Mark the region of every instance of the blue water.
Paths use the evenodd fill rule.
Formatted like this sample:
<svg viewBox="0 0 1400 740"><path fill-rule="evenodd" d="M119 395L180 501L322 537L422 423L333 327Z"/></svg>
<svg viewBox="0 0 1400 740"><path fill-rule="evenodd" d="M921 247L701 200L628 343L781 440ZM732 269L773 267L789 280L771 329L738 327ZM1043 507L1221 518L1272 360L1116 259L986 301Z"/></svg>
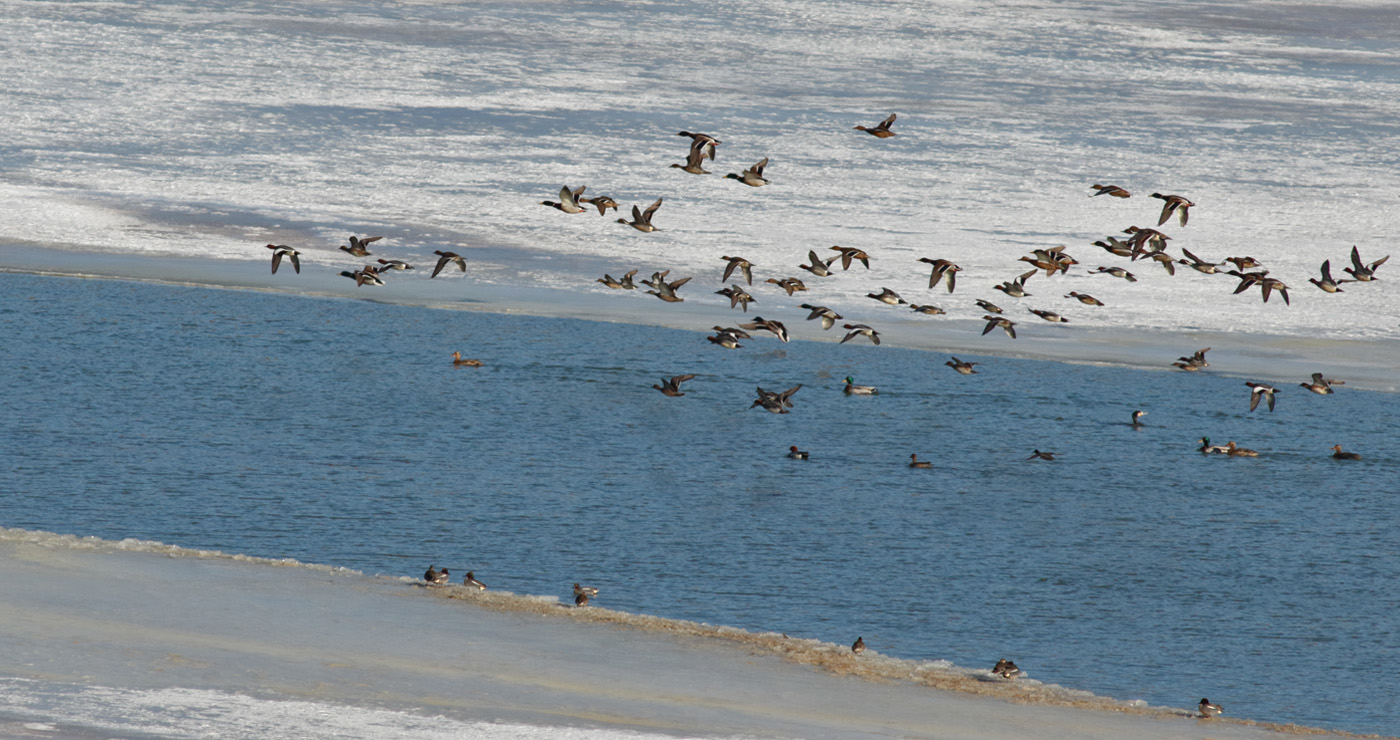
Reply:
<svg viewBox="0 0 1400 740"><path fill-rule="evenodd" d="M716 349L697 333L630 325L425 309L340 299L0 274L0 361L9 388L0 398L0 454L7 463L0 525L120 539L128 537L412 576L434 562L512 592L567 595L575 580L601 587L599 606L850 643L859 634L876 652L983 667L1009 656L1036 678L1123 699L1188 708L1206 695L1240 717L1400 735L1400 680L1386 668L1397 660L1397 571L1395 395L1347 389L1322 398L1282 381L1277 412L1250 411L1242 378L980 357L979 376L958 376L940 354L858 344L752 340L739 352ZM778 390L803 383L787 416L749 408L756 386ZM1202 456L1194 450L1202 434L1262 451L1259 460ZM666 398L649 386L679 373L695 373L682 398ZM877 397L844 397L840 379L880 386ZM1359 464L1330 460L1333 443L1366 456ZM486 362L482 368L454 368L453 350ZM936 462L932 471L907 468L910 453ZM790 443L812 452L810 462L785 459ZM1062 453L1054 462L1025 460L1036 448ZM1149 411L1142 431L1127 424L1135 407Z"/></svg>

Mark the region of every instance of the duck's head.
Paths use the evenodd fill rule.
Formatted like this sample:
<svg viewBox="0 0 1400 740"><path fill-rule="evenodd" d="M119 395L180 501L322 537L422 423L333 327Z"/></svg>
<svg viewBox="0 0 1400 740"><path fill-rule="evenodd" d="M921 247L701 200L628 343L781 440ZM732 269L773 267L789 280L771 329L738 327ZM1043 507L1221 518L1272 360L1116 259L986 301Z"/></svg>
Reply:
<svg viewBox="0 0 1400 740"><path fill-rule="evenodd" d="M845 384L849 385L853 384L853 380L852 376L847 376L844 380Z"/></svg>

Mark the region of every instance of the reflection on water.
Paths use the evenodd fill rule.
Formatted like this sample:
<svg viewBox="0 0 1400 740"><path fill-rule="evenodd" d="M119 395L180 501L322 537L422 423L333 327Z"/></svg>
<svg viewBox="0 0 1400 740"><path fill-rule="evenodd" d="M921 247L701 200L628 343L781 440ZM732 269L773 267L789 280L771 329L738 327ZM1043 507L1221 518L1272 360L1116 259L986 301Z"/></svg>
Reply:
<svg viewBox="0 0 1400 740"><path fill-rule="evenodd" d="M3 275L0 307L10 391L0 399L0 450L11 469L0 524L117 539L128 537L413 576L432 562L518 593L567 595L570 583L587 580L607 607L849 643L858 634L879 653L983 667L1009 656L1036 678L1124 699L1187 707L1203 696L1248 709L1235 715L1395 734L1400 687L1382 671L1358 694L1355 667L1395 658L1396 646L1383 629L1400 603L1394 580L1397 545L1389 488L1395 479L1394 396L1348 390L1324 398L1284 386L1275 413L1250 412L1244 379L975 357L981 374L962 377L943 365L947 356L885 347L755 339L738 352L715 349L699 333L578 321L469 313L227 291ZM802 383L790 415L749 408L756 386L778 390ZM1194 450L1201 435L1258 449L1259 460L1203 457ZM679 373L695 373L681 398L666 398L649 386ZM839 386L845 376L881 388L878 397L844 396ZM1329 459L1334 443L1365 455L1359 464ZM454 368L452 351L484 360L482 368ZM911 452L936 463L931 471L906 467ZM1061 453L1054 462L1026 460L1033 448ZM1142 431L1128 425L1135 407L1149 411ZM809 462L784 457L792 443L812 453Z"/></svg>

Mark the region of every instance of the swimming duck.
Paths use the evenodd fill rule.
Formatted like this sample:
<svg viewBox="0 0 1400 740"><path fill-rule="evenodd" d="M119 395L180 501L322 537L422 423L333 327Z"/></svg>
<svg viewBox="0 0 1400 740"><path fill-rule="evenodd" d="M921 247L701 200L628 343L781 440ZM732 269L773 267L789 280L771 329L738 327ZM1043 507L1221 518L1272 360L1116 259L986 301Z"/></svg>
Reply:
<svg viewBox="0 0 1400 740"><path fill-rule="evenodd" d="M886 287L883 287L881 293L877 294L869 292L866 296L881 302L891 305L907 304L908 303L894 291Z"/></svg>
<svg viewBox="0 0 1400 740"><path fill-rule="evenodd" d="M1334 394L1332 386L1346 384L1342 381L1323 377L1322 373L1313 373L1311 383L1306 382L1300 383L1300 386L1305 388L1314 393L1321 395Z"/></svg>
<svg viewBox="0 0 1400 740"><path fill-rule="evenodd" d="M1049 452L1044 452L1037 449L1033 451L1032 455L1027 458L1027 461L1040 459L1038 460L1054 461L1059 453Z"/></svg>
<svg viewBox="0 0 1400 740"><path fill-rule="evenodd" d="M415 269L411 264L400 260L388 260L380 258L376 261L381 265L380 270L396 270L401 271Z"/></svg>
<svg viewBox="0 0 1400 740"><path fill-rule="evenodd" d="M624 218L619 218L616 222L628 225L642 232L653 232L659 230L651 224L654 212L661 206L663 199L659 197L655 202L648 207L645 211L641 211L635 204L632 209L633 220L629 221Z"/></svg>
<svg viewBox="0 0 1400 740"><path fill-rule="evenodd" d="M595 281L613 289L636 289L632 279L639 270L634 269L627 273L620 279L614 279L609 274L605 274L603 278L600 278Z"/></svg>
<svg viewBox="0 0 1400 740"><path fill-rule="evenodd" d="M764 185L770 184L770 180L764 178L763 173L764 169L770 160L766 157L749 168L741 172L743 173L730 173L725 175L725 179L734 179L746 185L753 187L760 187Z"/></svg>
<svg viewBox="0 0 1400 740"><path fill-rule="evenodd" d="M1015 340L1016 336L1014 327L1016 323L1000 316L984 315L983 319L989 321L981 334L985 335L993 329L998 327L1002 328L1009 337Z"/></svg>
<svg viewBox="0 0 1400 740"><path fill-rule="evenodd" d="M1012 661L1004 659L1000 659L992 670L993 674L1009 679L1013 679L1019 677L1022 673L1021 669Z"/></svg>
<svg viewBox="0 0 1400 740"><path fill-rule="evenodd" d="M691 280L691 277L685 277L675 281L667 282L663 280L656 280L654 284L655 290L646 291L647 294L656 296L663 301L676 303L685 301L675 293L676 290Z"/></svg>
<svg viewBox="0 0 1400 740"><path fill-rule="evenodd" d="M1353 282L1348 280L1335 281L1330 272L1330 260L1325 260L1321 266L1321 279L1309 278L1309 282L1326 292L1332 293L1345 292L1339 287L1340 283Z"/></svg>
<svg viewBox="0 0 1400 740"><path fill-rule="evenodd" d="M1046 310L1027 309L1032 313L1049 322L1062 323L1068 323L1069 320L1054 312Z"/></svg>
<svg viewBox="0 0 1400 740"><path fill-rule="evenodd" d="M840 343L844 343L858 336L866 336L870 341L876 345L880 345L879 332L867 325L863 324L844 324L843 327L848 330L847 335L842 339Z"/></svg>
<svg viewBox="0 0 1400 740"><path fill-rule="evenodd" d="M465 272L465 262L464 258L453 252L447 251L435 250L434 252L439 258L430 277L431 278L437 277L444 268L450 264L455 264L461 272Z"/></svg>
<svg viewBox="0 0 1400 740"><path fill-rule="evenodd" d="M267 244L266 248L274 250L271 260L271 274L275 275L279 267L283 256L287 257L292 264L296 273L299 274L300 269L299 264L299 252L291 247L284 245L279 245Z"/></svg>
<svg viewBox="0 0 1400 740"><path fill-rule="evenodd" d="M692 146L699 145L702 147L706 155L713 161L715 158L715 147L722 142L709 135L701 133L694 133L686 131L681 131L675 135L688 137L692 139Z"/></svg>
<svg viewBox="0 0 1400 740"><path fill-rule="evenodd" d="M975 301L977 306L987 312L999 314L1003 313L1003 309L985 300L980 299Z"/></svg>
<svg viewBox="0 0 1400 740"><path fill-rule="evenodd" d="M587 203L592 205L598 209L600 216L605 216L608 209L610 208L617 212L619 205L615 200L607 196L597 196L590 198L576 198L577 202L581 204Z"/></svg>
<svg viewBox="0 0 1400 740"><path fill-rule="evenodd" d="M1211 445L1208 437L1202 437L1197 442L1202 446L1197 450L1203 454L1227 454L1228 448L1224 446Z"/></svg>
<svg viewBox="0 0 1400 740"><path fill-rule="evenodd" d="M930 305L910 304L912 310L915 312L928 315L942 315L946 314L946 311L938 306Z"/></svg>
<svg viewBox="0 0 1400 740"><path fill-rule="evenodd" d="M783 289L790 296L795 292L800 292L808 290L804 282L796 277L788 277L780 280L771 278L764 281L766 283L774 284Z"/></svg>
<svg viewBox="0 0 1400 740"><path fill-rule="evenodd" d="M435 565L431 565L424 575L424 580L432 584L446 584L449 579L449 572L447 568L444 568L439 571L435 570Z"/></svg>
<svg viewBox="0 0 1400 740"><path fill-rule="evenodd" d="M847 395L878 395L878 390L875 386L858 385L854 384L852 376L847 376L844 380L844 393Z"/></svg>
<svg viewBox="0 0 1400 740"><path fill-rule="evenodd" d="M360 239L353 235L348 238L349 246L343 245L339 247L340 250L345 251L354 256L361 257L371 256L371 254L366 247L369 243L382 239L383 237L377 236Z"/></svg>
<svg viewBox="0 0 1400 740"><path fill-rule="evenodd" d="M790 459L807 460L809 459L809 452L800 450L796 445L792 445L789 449L790 450L786 457Z"/></svg>
<svg viewBox="0 0 1400 740"><path fill-rule="evenodd" d="M1185 259L1176 260L1178 264L1182 264L1204 274L1216 274L1218 271L1218 263L1210 263L1202 260L1188 250L1183 247L1182 251L1185 256Z"/></svg>
<svg viewBox="0 0 1400 740"><path fill-rule="evenodd" d="M820 318L824 330L828 330L832 328L837 320L843 319L843 316L824 306L817 306L810 304L801 304L799 307L810 310L807 320L812 320Z"/></svg>
<svg viewBox="0 0 1400 740"><path fill-rule="evenodd" d="M653 385L652 387L668 397L680 397L686 395L678 388L681 383L694 378L696 376L692 374L686 374L671 377L669 380L662 378L662 385Z"/></svg>
<svg viewBox="0 0 1400 740"><path fill-rule="evenodd" d="M477 359L465 359L461 357L460 351L454 351L453 356L453 362L454 366L481 367L483 364L481 360Z"/></svg>
<svg viewBox="0 0 1400 740"><path fill-rule="evenodd" d="M1356 281L1365 282L1371 281L1376 279L1374 273L1379 266L1388 260L1388 255L1367 265L1361 261L1357 247L1353 246L1351 253L1351 260L1353 267L1349 268L1343 268L1344 271L1351 275Z"/></svg>
<svg viewBox="0 0 1400 740"><path fill-rule="evenodd" d="M763 330L772 333L785 343L789 342L789 336L785 326L781 322L766 320L759 316L755 316L753 322L739 325L742 328L748 330Z"/></svg>
<svg viewBox="0 0 1400 740"><path fill-rule="evenodd" d="M1109 274L1112 276L1124 279L1130 282L1137 282L1136 277L1130 272L1120 267L1104 267L1100 266L1092 272Z"/></svg>
<svg viewBox="0 0 1400 740"><path fill-rule="evenodd" d="M687 156L686 162L683 164L674 163L668 166L674 168L678 168L687 173L699 175L710 174L710 171L703 169L702 165L705 157L706 146L697 141L692 143Z"/></svg>
<svg viewBox="0 0 1400 740"><path fill-rule="evenodd" d="M852 645L851 648L852 652L858 655L865 651L866 647L862 637L859 636Z"/></svg>
<svg viewBox="0 0 1400 740"><path fill-rule="evenodd" d="M742 305L742 309L746 312L750 302L757 302L754 298L740 287L736 285L731 285L715 293L723 295L731 300L731 309L738 305Z"/></svg>
<svg viewBox="0 0 1400 740"><path fill-rule="evenodd" d="M863 131L879 138L888 138L896 135L889 129L896 120L897 114L893 113L874 127L867 127L858 125L854 127L854 130Z"/></svg>
<svg viewBox="0 0 1400 740"><path fill-rule="evenodd" d="M1158 193L1152 193L1150 197L1164 200L1164 205L1157 225L1162 225L1175 213L1178 217L1181 226L1186 226L1189 216L1189 209L1195 205L1183 196L1172 194L1165 195Z"/></svg>
<svg viewBox="0 0 1400 740"><path fill-rule="evenodd" d="M869 270L869 255L864 251L858 248L833 246L829 249L840 252L839 257L842 264L843 270L848 270L853 260L858 260Z"/></svg>
<svg viewBox="0 0 1400 740"><path fill-rule="evenodd" d="M959 266L946 259L936 259L924 257L919 259L920 262L929 263L932 267L928 288L932 289L946 278L948 293L954 293L956 274L962 270Z"/></svg>
<svg viewBox="0 0 1400 740"><path fill-rule="evenodd" d="M1090 295L1072 291L1064 297L1075 299L1086 305L1101 307L1106 304Z"/></svg>
<svg viewBox="0 0 1400 740"><path fill-rule="evenodd" d="M1131 197L1131 193L1124 188L1114 185L1105 185L1095 184L1090 187L1097 192L1092 193L1091 197L1102 195L1108 195L1118 198L1126 198Z"/></svg>
<svg viewBox="0 0 1400 740"><path fill-rule="evenodd" d="M728 261L722 277L722 282L728 282L731 276L736 269L741 271L748 285L752 285L752 263L746 259L741 257L736 257L724 256L720 259Z"/></svg>
<svg viewBox="0 0 1400 740"><path fill-rule="evenodd" d="M1147 415L1147 412L1142 410L1134 410L1131 415L1131 426L1135 429L1142 429L1144 426L1140 420L1141 417Z"/></svg>
<svg viewBox="0 0 1400 740"><path fill-rule="evenodd" d="M1036 269L1019 276L1013 280L1004 282L994 287L998 290L1012 297L1028 297L1032 295L1028 293L1024 290L1024 286L1025 280L1037 273Z"/></svg>
<svg viewBox="0 0 1400 740"><path fill-rule="evenodd" d="M1351 452L1343 452L1340 445L1334 445L1332 449L1334 450L1332 457L1339 460L1361 460L1362 456L1357 453Z"/></svg>
<svg viewBox="0 0 1400 740"><path fill-rule="evenodd" d="M809 250L809 260L812 264L800 264L799 268L807 271L817 276L822 277L830 276L833 274L829 268L830 263L840 257L834 257L829 260L824 261L820 259L814 251Z"/></svg>
<svg viewBox="0 0 1400 740"><path fill-rule="evenodd" d="M1248 381L1244 384L1251 388L1250 411L1253 412L1259 404L1261 399L1267 399L1267 406L1270 412L1274 411L1275 403L1275 396L1277 389L1267 384Z"/></svg>
<svg viewBox="0 0 1400 740"><path fill-rule="evenodd" d="M481 590L486 590L486 585L478 580L474 576L474 572L468 571L464 577L463 582L463 586L473 586Z"/></svg>
<svg viewBox="0 0 1400 740"><path fill-rule="evenodd" d="M950 361L945 362L945 364L961 374L967 375L974 374L979 374L972 367L981 363L971 362L964 362L953 356Z"/></svg>
<svg viewBox="0 0 1400 740"><path fill-rule="evenodd" d="M1198 709L1200 717L1205 718L1212 718L1223 713L1223 706L1211 703L1207 698L1202 698L1198 705Z"/></svg>
<svg viewBox="0 0 1400 740"><path fill-rule="evenodd" d="M929 461L921 461L917 459L917 454L910 454L910 460L908 467L913 468L928 469L933 467L933 463Z"/></svg>
<svg viewBox="0 0 1400 740"><path fill-rule="evenodd" d="M1238 447L1234 441L1228 441L1226 448L1226 454L1231 456L1248 457L1258 457L1259 453L1255 450Z"/></svg>
<svg viewBox="0 0 1400 740"><path fill-rule="evenodd" d="M560 202L542 201L541 205L552 207L565 213L573 214L584 213L587 209L579 204L579 199L586 186L571 190L566 184L559 192Z"/></svg>

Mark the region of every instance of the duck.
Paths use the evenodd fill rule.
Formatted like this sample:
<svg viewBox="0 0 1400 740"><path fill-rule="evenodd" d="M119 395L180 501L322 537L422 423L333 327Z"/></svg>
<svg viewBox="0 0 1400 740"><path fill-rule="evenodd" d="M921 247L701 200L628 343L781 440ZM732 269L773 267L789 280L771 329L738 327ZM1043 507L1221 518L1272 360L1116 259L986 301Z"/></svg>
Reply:
<svg viewBox="0 0 1400 740"><path fill-rule="evenodd" d="M862 131L879 138L888 138L897 135L889 129L897 118L897 114L893 113L874 127L867 127L858 125L854 127L854 130Z"/></svg>
<svg viewBox="0 0 1400 740"><path fill-rule="evenodd" d="M456 253L448 251L435 250L434 252L439 258L429 278L436 278L448 264L455 264L461 272L465 272L465 259Z"/></svg>
<svg viewBox="0 0 1400 740"><path fill-rule="evenodd" d="M781 322L774 320L766 320L759 316L755 316L753 322L739 325L746 330L763 330L772 333L784 343L788 343L790 338L785 326Z"/></svg>
<svg viewBox="0 0 1400 740"><path fill-rule="evenodd" d="M791 396L802 388L802 384L798 384L782 392L773 392L764 390L760 387L756 387L757 399L749 407L760 406L773 413L788 413L787 409L792 408Z"/></svg>
<svg viewBox="0 0 1400 740"><path fill-rule="evenodd" d="M727 349L735 349L742 348L743 345L739 344L737 337L726 332L720 332L713 336L707 336L706 339L712 343Z"/></svg>
<svg viewBox="0 0 1400 740"><path fill-rule="evenodd" d="M975 302L978 307L990 313L1000 314L1003 313L1003 309L989 301L978 299Z"/></svg>
<svg viewBox="0 0 1400 740"><path fill-rule="evenodd" d="M741 173L729 173L725 175L725 179L733 179L752 187L760 187L771 183L771 181L763 177L763 173L764 169L770 160L766 157Z"/></svg>
<svg viewBox="0 0 1400 740"><path fill-rule="evenodd" d="M676 303L685 301L674 292L693 278L685 277L675 281L667 282L663 279L656 280L653 284L656 289L652 290L646 291L647 294L656 296L663 301Z"/></svg>
<svg viewBox="0 0 1400 740"><path fill-rule="evenodd" d="M1032 313L1049 322L1058 323L1068 323L1069 320L1055 312L1047 310L1027 309Z"/></svg>
<svg viewBox="0 0 1400 740"><path fill-rule="evenodd" d="M632 209L633 220L629 221L624 218L619 218L617 222L630 226L639 231L647 233L658 231L651 223L654 213L662 204L664 198L659 198L644 211L634 205Z"/></svg>
<svg viewBox="0 0 1400 740"><path fill-rule="evenodd" d="M1333 452L1332 458L1340 460L1360 460L1363 458L1360 454L1352 452L1343 452L1340 445L1334 445L1332 448Z"/></svg>
<svg viewBox="0 0 1400 740"><path fill-rule="evenodd" d="M1355 282L1350 280L1344 280L1338 281L1333 279L1330 270L1330 260L1325 260L1320 266L1321 279L1313 278L1309 278L1309 282L1326 292L1331 293L1345 292L1338 286L1342 283Z"/></svg>
<svg viewBox="0 0 1400 740"><path fill-rule="evenodd" d="M1140 257L1153 252L1160 252L1165 250L1167 241L1171 240L1171 237L1155 229L1130 226L1122 231L1131 236L1124 242L1131 247L1129 258L1134 261Z"/></svg>
<svg viewBox="0 0 1400 740"><path fill-rule="evenodd" d="M1228 448L1224 446L1211 445L1209 437L1203 437L1197 440L1197 443L1201 445L1197 450L1203 454L1227 454Z"/></svg>
<svg viewBox="0 0 1400 740"><path fill-rule="evenodd" d="M869 269L869 256L865 251L858 248L835 246L829 248L840 253L838 256L841 261L843 270L849 270L853 260L860 261L865 268Z"/></svg>
<svg viewBox="0 0 1400 740"><path fill-rule="evenodd" d="M878 294L874 293L866 293L867 297L891 305L897 305L908 303L894 291L886 287L882 287L882 291Z"/></svg>
<svg viewBox="0 0 1400 740"><path fill-rule="evenodd" d="M1037 273L1036 269L1019 276L1013 280L1004 282L993 287L1009 296L1018 298L1025 297L1030 297L1032 294L1027 293L1024 288L1025 280Z"/></svg>
<svg viewBox="0 0 1400 740"><path fill-rule="evenodd" d="M832 328L836 321L843 319L843 316L824 306L820 306L809 304L800 304L800 308L806 309L810 311L807 320L821 319L823 330L828 330Z"/></svg>
<svg viewBox="0 0 1400 740"><path fill-rule="evenodd" d="M1163 267L1170 277L1175 275L1175 267L1176 261L1171 255L1164 251L1156 251L1147 254L1146 257L1154 261Z"/></svg>
<svg viewBox="0 0 1400 740"><path fill-rule="evenodd" d="M688 137L692 139L692 146L700 145L708 157L713 161L715 158L715 148L722 142L709 135L702 133L694 133L686 131L681 131L675 135Z"/></svg>
<svg viewBox="0 0 1400 740"><path fill-rule="evenodd" d="M721 259L727 262L722 278L722 283L728 282L732 274L738 269L744 277L748 285L752 285L752 271L753 264L748 260L742 257L738 257L722 256Z"/></svg>
<svg viewBox="0 0 1400 740"><path fill-rule="evenodd" d="M573 585L573 593L577 596L581 594L590 597L596 597L599 593L599 589L594 587L587 587L581 586L578 582Z"/></svg>
<svg viewBox="0 0 1400 740"><path fill-rule="evenodd" d="M847 376L843 381L845 395L878 395L878 390L875 386L858 385L854 384L852 376Z"/></svg>
<svg viewBox="0 0 1400 740"><path fill-rule="evenodd" d="M1224 261L1235 265L1236 269L1243 271L1261 267L1262 265L1257 259L1250 256L1242 257L1227 257Z"/></svg>
<svg viewBox="0 0 1400 740"><path fill-rule="evenodd" d="M694 374L682 374L684 375L672 376L669 380L662 378L662 385L653 384L652 387L668 397L680 397L686 394L679 389L681 383L696 377Z"/></svg>
<svg viewBox="0 0 1400 740"><path fill-rule="evenodd" d="M717 294L723 295L729 298L731 303L731 309L742 304L742 309L746 312L750 302L756 302L758 301L736 284L714 292Z"/></svg>
<svg viewBox="0 0 1400 740"><path fill-rule="evenodd" d="M468 571L464 577L463 582L463 586L468 586L475 587L479 590L486 590L487 586L483 583L475 578L474 572Z"/></svg>
<svg viewBox="0 0 1400 740"><path fill-rule="evenodd" d="M908 463L908 467L913 468L928 469L933 467L933 463L929 461L919 461L916 453L910 455L910 462Z"/></svg>
<svg viewBox="0 0 1400 740"><path fill-rule="evenodd" d="M862 637L859 635L851 646L851 650L853 653L858 655L865 651L866 647Z"/></svg>
<svg viewBox="0 0 1400 740"><path fill-rule="evenodd" d="M959 266L946 259L936 259L924 257L918 261L930 264L932 268L928 287L932 289L946 279L947 290L949 294L954 293L956 277L956 273L962 270Z"/></svg>
<svg viewBox="0 0 1400 740"><path fill-rule="evenodd" d="M1279 279L1270 277L1266 277L1259 281L1259 285L1262 291L1264 303L1268 303L1271 293L1276 292L1283 297L1286 305L1291 305L1291 303L1288 292L1289 287Z"/></svg>
<svg viewBox="0 0 1400 740"><path fill-rule="evenodd" d="M1147 415L1148 412L1141 410L1134 410L1131 415L1131 426L1135 429L1142 429L1145 425L1140 420L1143 416Z"/></svg>
<svg viewBox="0 0 1400 740"><path fill-rule="evenodd" d="M453 356L453 362L454 366L481 367L483 364L481 360L477 359L465 359L461 357L460 351L454 351Z"/></svg>
<svg viewBox="0 0 1400 740"><path fill-rule="evenodd" d="M435 565L431 565L424 575L424 580L431 584L446 584L449 579L449 572L447 568L444 568L439 571L435 569Z"/></svg>
<svg viewBox="0 0 1400 740"><path fill-rule="evenodd" d="M1234 441L1228 441L1226 448L1226 452L1229 456L1246 457L1258 457L1259 453L1255 450L1238 447Z"/></svg>
<svg viewBox="0 0 1400 740"><path fill-rule="evenodd" d="M844 343L858 336L866 336L874 345L880 345L879 332L868 325L862 324L844 324L843 327L849 331L840 343Z"/></svg>
<svg viewBox="0 0 1400 740"><path fill-rule="evenodd" d="M1355 281L1362 282L1368 282L1376 279L1374 273L1379 266L1388 260L1389 255L1368 264L1363 263L1360 257L1357 247L1353 246L1350 257L1353 266L1349 268L1343 268L1344 272L1351 274Z"/></svg>
<svg viewBox="0 0 1400 740"><path fill-rule="evenodd" d="M1118 266L1108 267L1099 266L1093 272L1096 274L1102 273L1127 280L1129 282L1136 282L1137 278L1130 272Z"/></svg>
<svg viewBox="0 0 1400 740"><path fill-rule="evenodd" d="M612 198L607 196L598 196L590 198L577 198L577 202L581 204L586 203L590 204L597 208L600 216L605 216L608 209L610 208L616 212L619 206L617 202Z"/></svg>
<svg viewBox="0 0 1400 740"><path fill-rule="evenodd" d="M1313 381L1300 383L1300 386L1314 393L1321 395L1334 394L1333 385L1344 385L1344 381L1333 379L1325 378L1322 373L1313 373L1311 377Z"/></svg>
<svg viewBox="0 0 1400 740"><path fill-rule="evenodd" d="M1085 305L1100 307L1104 306L1105 304L1091 295L1071 291L1065 297L1074 299Z"/></svg>
<svg viewBox="0 0 1400 740"><path fill-rule="evenodd" d="M1177 260L1178 264L1185 265L1195 270L1204 274L1218 274L1218 263L1209 263L1199 258L1187 249L1183 248L1181 252L1185 255L1184 259Z"/></svg>
<svg viewBox="0 0 1400 740"><path fill-rule="evenodd" d="M1149 196L1165 201L1158 223L1159 226L1163 224L1175 213L1181 226L1186 226L1189 218L1189 209L1195 205L1182 195L1154 193Z"/></svg>
<svg viewBox="0 0 1400 740"><path fill-rule="evenodd" d="M1021 669L1012 661L1004 659L1000 659L992 670L993 674L1009 679L1013 679L1019 677L1022 673Z"/></svg>
<svg viewBox="0 0 1400 740"><path fill-rule="evenodd" d="M383 238L382 236L377 236L360 239L353 234L348 238L349 246L343 245L339 247L340 250L345 251L354 256L361 257L371 256L371 254L366 247L369 243L377 241Z"/></svg>
<svg viewBox="0 0 1400 740"><path fill-rule="evenodd" d="M840 257L834 257L829 260L822 261L813 250L809 250L808 258L811 264L800 264L799 268L807 271L819 277L826 277L834 274L829 268L830 263Z"/></svg>
<svg viewBox="0 0 1400 740"><path fill-rule="evenodd" d="M942 315L946 314L946 311L940 307L933 305L910 304L911 309L915 312L928 315Z"/></svg>
<svg viewBox="0 0 1400 740"><path fill-rule="evenodd" d="M580 204L579 199L586 186L571 190L566 184L559 192L559 202L549 201L541 201L541 205L548 206L569 214L584 213L587 209Z"/></svg>
<svg viewBox="0 0 1400 740"><path fill-rule="evenodd" d="M1133 251L1133 246L1130 242L1118 239L1113 236L1109 236L1104 239L1090 243L1094 246L1097 246L1116 256L1127 258L1131 258Z"/></svg>
<svg viewBox="0 0 1400 740"><path fill-rule="evenodd" d="M973 367L981 363L971 362L964 362L953 356L950 361L945 362L945 365L951 367L957 372L964 375L979 374Z"/></svg>
<svg viewBox="0 0 1400 740"><path fill-rule="evenodd" d="M1250 411L1253 412L1258 406L1261 399L1267 399L1267 407L1270 412L1274 412L1275 402L1275 396L1277 389L1270 385L1263 383L1248 381L1244 384L1251 388Z"/></svg>
<svg viewBox="0 0 1400 740"><path fill-rule="evenodd" d="M706 146L698 141L693 142L688 152L687 158L684 164L672 163L670 167L680 169L685 172L692 174L701 175L710 174L710 171L703 169L703 161L705 157Z"/></svg>
<svg viewBox="0 0 1400 740"><path fill-rule="evenodd" d="M981 334L985 335L995 328L999 327L1003 329L1007 335L1013 339L1016 339L1015 326L1015 322L1000 316L984 315L982 318L988 322Z"/></svg>
<svg viewBox="0 0 1400 740"><path fill-rule="evenodd" d="M634 269L625 274L621 279L614 279L608 273L595 281L613 289L625 289L634 290L636 287L632 279L639 270Z"/></svg>
<svg viewBox="0 0 1400 740"><path fill-rule="evenodd" d="M1199 368L1209 367L1204 355L1212 349L1208 347L1196 351L1190 356L1179 357L1178 360Z"/></svg>
<svg viewBox="0 0 1400 740"><path fill-rule="evenodd" d="M1177 361L1170 364L1184 371L1191 372L1198 372L1201 368L1200 366L1181 361Z"/></svg>
<svg viewBox="0 0 1400 740"><path fill-rule="evenodd" d="M380 258L376 261L381 265L380 270L394 270L401 271L415 269L412 264L399 260L388 260Z"/></svg>
<svg viewBox="0 0 1400 740"><path fill-rule="evenodd" d="M770 278L763 282L773 284L786 291L790 297L794 292L800 292L808 290L804 282L796 277L788 277L781 280Z"/></svg>
<svg viewBox="0 0 1400 740"><path fill-rule="evenodd" d="M1096 191L1090 197L1103 195L1107 195L1118 198L1127 198L1131 197L1131 193L1127 190L1117 185L1105 185L1095 184L1090 187Z"/></svg>
<svg viewBox="0 0 1400 740"><path fill-rule="evenodd" d="M287 257L293 266L295 272L299 274L300 269L299 262L299 252L296 250L286 245L281 245L267 244L266 248L274 250L271 260L271 274L275 275L284 256Z"/></svg>
<svg viewBox="0 0 1400 740"><path fill-rule="evenodd" d="M385 285L384 281L380 278L377 272L372 266L366 265L363 269L352 271L341 271L339 275L355 280L357 287L366 285L377 286L381 286Z"/></svg>
<svg viewBox="0 0 1400 740"><path fill-rule="evenodd" d="M1036 249L1032 251L1032 255L1020 257L1018 261L1027 262L1039 270L1044 270L1047 277L1052 276L1058 272L1066 272L1070 266L1078 264L1077 260L1064 252L1065 246L1061 245L1046 249Z"/></svg>
<svg viewBox="0 0 1400 740"><path fill-rule="evenodd" d="M1046 452L1036 449L1026 460L1028 461L1040 459L1038 460L1054 461L1059 453L1051 452Z"/></svg>
<svg viewBox="0 0 1400 740"><path fill-rule="evenodd" d="M1198 705L1198 711L1201 718L1212 718L1223 713L1223 706L1212 703L1206 698L1202 698Z"/></svg>
<svg viewBox="0 0 1400 740"><path fill-rule="evenodd" d="M805 460L809 460L809 452L801 450L795 445L789 447L789 451L786 457L790 459Z"/></svg>

